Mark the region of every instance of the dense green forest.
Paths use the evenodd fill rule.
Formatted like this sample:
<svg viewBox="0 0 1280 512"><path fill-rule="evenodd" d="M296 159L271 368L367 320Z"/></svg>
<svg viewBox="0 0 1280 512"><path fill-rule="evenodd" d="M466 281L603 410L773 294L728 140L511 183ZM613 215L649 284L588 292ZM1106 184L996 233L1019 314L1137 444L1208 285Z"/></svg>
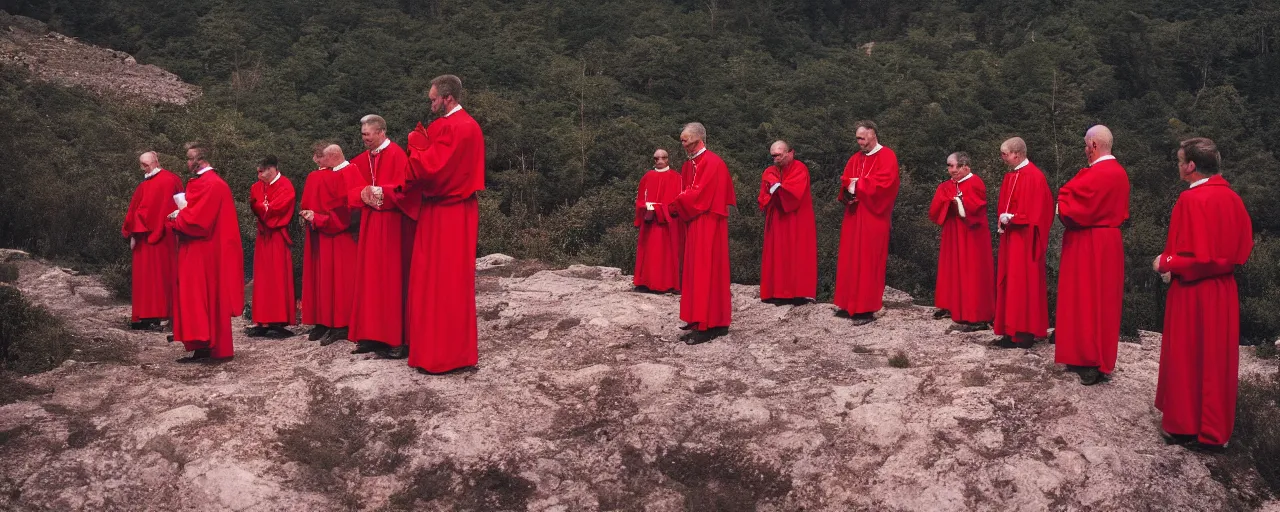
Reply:
<svg viewBox="0 0 1280 512"><path fill-rule="evenodd" d="M1253 218L1258 244L1240 279L1243 336L1254 341L1280 335L1280 241L1280 163L1270 149L1280 143L1280 5L1267 1L863 0L470 1L418 0L346 1L258 0L18 0L9 12L33 17L86 42L125 51L203 87L205 96L190 107L135 108L32 82L11 67L0 71L0 151L6 157L0 189L0 244L120 270L128 257L117 227L137 178L136 153L154 147L168 168L180 169L180 143L197 137L214 143L214 162L244 201L257 157L274 152L299 190L311 165L308 145L318 138L337 138L351 156L360 151L358 118L370 112L385 116L393 139L402 142L417 121L428 119L427 81L440 73L458 74L469 91L463 102L487 134L488 190L483 196L479 252L630 268L635 254L630 202L655 146L668 149L679 165L678 130L688 120L706 124L709 146L725 158L733 174L741 209L730 220L733 279L744 284L757 281L763 224L754 199L772 139L787 138L811 171L819 231L820 295L831 297L839 231L838 176L855 147L852 124L867 117L880 125L880 140L899 154L903 181L894 216L888 283L928 303L933 289L939 231L926 217L928 202L952 151L968 151L993 196L1004 171L997 148L1007 136L1021 135L1055 190L1085 164L1081 137L1090 124L1107 124L1116 135L1115 153L1133 181L1131 226L1125 230L1128 268L1123 329L1160 329L1165 289L1148 263L1163 247L1169 213L1180 189L1173 153L1180 139L1203 135L1217 140L1225 160L1224 176L1240 191ZM1057 239L1050 262L1051 298L1057 277ZM252 221L242 204L241 221L248 241Z"/></svg>

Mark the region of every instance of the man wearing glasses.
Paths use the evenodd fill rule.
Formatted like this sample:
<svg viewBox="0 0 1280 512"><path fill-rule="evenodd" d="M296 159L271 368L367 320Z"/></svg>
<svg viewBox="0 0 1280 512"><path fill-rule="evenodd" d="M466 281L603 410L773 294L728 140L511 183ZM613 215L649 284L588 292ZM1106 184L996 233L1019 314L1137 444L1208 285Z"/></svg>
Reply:
<svg viewBox="0 0 1280 512"><path fill-rule="evenodd" d="M636 196L634 225L639 229L633 285L639 291L662 293L680 291L680 265L684 239L684 226L674 218L667 206L683 190L681 174L672 170L669 165L669 153L660 147L653 154L654 167L641 178Z"/></svg>

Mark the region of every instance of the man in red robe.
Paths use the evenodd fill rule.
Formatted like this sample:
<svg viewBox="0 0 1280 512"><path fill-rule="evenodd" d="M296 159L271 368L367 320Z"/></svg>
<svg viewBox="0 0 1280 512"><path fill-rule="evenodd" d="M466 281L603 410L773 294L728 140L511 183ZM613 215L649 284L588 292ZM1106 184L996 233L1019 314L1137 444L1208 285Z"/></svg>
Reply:
<svg viewBox="0 0 1280 512"><path fill-rule="evenodd" d="M207 161L208 147L202 143L190 142L185 145L188 169L196 175L188 181L185 197L178 201L179 209L169 214L167 226L179 236L177 283L177 298L174 309L174 339L183 343L190 356L179 359L180 363L224 361L234 356L230 317L240 315L244 308L243 252L233 196L229 187Z"/></svg>
<svg viewBox="0 0 1280 512"><path fill-rule="evenodd" d="M280 173L275 155L268 155L259 162L257 170L259 180L251 186L249 204L257 220L254 250L252 304L252 320L255 325L246 329L246 336L257 337L289 338L295 335L284 326L296 324L296 307L293 276L292 241L288 233L288 227L294 213L296 194L291 181Z"/></svg>
<svg viewBox="0 0 1280 512"><path fill-rule="evenodd" d="M861 150L849 159L842 175L838 198L845 206L843 215L834 300L839 316L852 317L854 325L864 325L875 320L875 313L882 309L892 212L900 184L898 162L894 152L878 143L877 127L873 121L864 120L857 122L855 136Z"/></svg>
<svg viewBox="0 0 1280 512"><path fill-rule="evenodd" d="M355 275L357 247L352 221L353 210L348 206L343 172L350 166L338 144L325 142L317 144L313 151L313 159L320 168L308 175L298 215L303 219L305 236L303 266L302 323L315 325L309 335L309 341L320 340L322 347L347 337L355 288Z"/></svg>
<svg viewBox="0 0 1280 512"><path fill-rule="evenodd" d="M730 205L736 206L736 198L731 176L723 160L705 146L706 129L699 123L689 123L684 127L680 136L682 145L689 156L682 167L682 177L689 184L667 207L687 225L682 274L680 318L687 323L680 328L691 331L680 338L687 344L693 345L706 342L727 333L731 320L731 301L727 219Z"/></svg>
<svg viewBox="0 0 1280 512"><path fill-rule="evenodd" d="M682 175L669 169L669 153L663 149L657 149L652 157L656 166L641 178L635 202L635 214L634 225L639 228L633 284L637 291L663 292L680 292L680 269L684 235L684 225L672 218L667 206L683 190Z"/></svg>
<svg viewBox="0 0 1280 512"><path fill-rule="evenodd" d="M1217 451L1225 448L1233 431L1237 396L1239 344L1239 298L1233 273L1236 267L1245 263L1253 247L1251 220L1240 198L1219 174L1220 156L1213 141L1205 138L1194 138L1182 142L1178 155L1178 175L1191 186L1179 196L1174 207L1164 252L1153 260L1153 268L1170 283L1165 309L1158 383L1155 404L1163 413L1161 426L1167 441Z"/></svg>
<svg viewBox="0 0 1280 512"><path fill-rule="evenodd" d="M401 359L408 356L404 343L404 309L408 267L413 240L414 221L417 217L421 194L400 194L408 169L408 158L401 146L387 139L385 119L376 115L367 115L361 119L362 140L367 150L351 160L351 164L343 173L346 179L348 206L362 209L357 251L355 287L348 339L358 343L352 354L375 352L382 357Z"/></svg>
<svg viewBox="0 0 1280 512"><path fill-rule="evenodd" d="M485 143L480 126L460 104L463 94L461 79L453 75L443 75L433 79L428 94L432 111L439 116L425 130L420 123L407 139L412 152L405 188L422 199L417 233L413 240L412 266L409 277L411 291L407 305L409 364L421 373L436 374L474 366L478 360L475 290L475 262L478 232L478 192L484 190Z"/></svg>
<svg viewBox="0 0 1280 512"><path fill-rule="evenodd" d="M177 207L173 196L183 190L181 180L175 174L160 167L156 153L149 152L141 154L138 163L145 177L133 194L122 229L122 235L129 240L132 257L131 276L132 330L158 329L161 321L171 318L177 251L176 239L165 230L165 217Z"/></svg>
<svg viewBox="0 0 1280 512"><path fill-rule="evenodd" d="M935 298L935 318L952 317L958 331L969 332L987 329L995 314L994 266L987 216L987 190L981 178L971 172L969 156L961 151L947 157L947 167L950 178L939 185L932 200L929 213L931 220L942 227Z"/></svg>
<svg viewBox="0 0 1280 512"><path fill-rule="evenodd" d="M1027 146L1021 137L1012 137L1001 145L1001 159L1010 169L1003 178L997 205L999 245L994 332L1001 337L991 344L1000 348L1032 348L1036 339L1047 336L1048 318L1046 256L1049 232L1053 221L1053 197L1046 178L1042 171L1027 159Z"/></svg>
<svg viewBox="0 0 1280 512"><path fill-rule="evenodd" d="M775 164L763 170L758 203L765 216L765 223L760 290L761 301L777 304L803 304L816 299L817 277L817 253L816 224L812 201L808 166L794 158L794 151L786 141L778 140L771 145L770 154Z"/></svg>
<svg viewBox="0 0 1280 512"><path fill-rule="evenodd" d="M1111 154L1113 135L1105 126L1095 125L1085 134L1085 153L1091 165L1082 169L1059 190L1057 205L1058 215L1066 229L1063 238L1057 299L1055 361L1079 372L1081 384L1090 385L1107 380L1114 369L1118 347L1124 283L1124 248L1120 227L1128 218L1130 186L1126 172Z"/></svg>

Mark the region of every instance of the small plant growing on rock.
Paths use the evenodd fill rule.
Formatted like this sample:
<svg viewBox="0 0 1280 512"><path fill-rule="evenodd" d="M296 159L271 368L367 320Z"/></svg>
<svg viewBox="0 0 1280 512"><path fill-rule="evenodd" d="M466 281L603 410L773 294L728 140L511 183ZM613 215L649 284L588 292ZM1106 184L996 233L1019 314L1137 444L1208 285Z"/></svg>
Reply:
<svg viewBox="0 0 1280 512"><path fill-rule="evenodd" d="M888 360L889 366L896 368L907 368L911 365L908 357L903 350L898 350Z"/></svg>
<svg viewBox="0 0 1280 512"><path fill-rule="evenodd" d="M9 263L0 263L0 283L15 283L19 277L19 271L16 265Z"/></svg>
<svg viewBox="0 0 1280 512"><path fill-rule="evenodd" d="M1277 349L1275 341L1265 342L1258 344L1255 348L1255 356L1262 359L1273 359L1277 357Z"/></svg>

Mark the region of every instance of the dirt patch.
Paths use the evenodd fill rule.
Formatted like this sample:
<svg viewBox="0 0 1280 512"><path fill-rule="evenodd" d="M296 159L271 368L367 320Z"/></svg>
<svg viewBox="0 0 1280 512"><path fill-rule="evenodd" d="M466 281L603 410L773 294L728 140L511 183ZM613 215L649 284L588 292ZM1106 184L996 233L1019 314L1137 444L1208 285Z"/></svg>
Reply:
<svg viewBox="0 0 1280 512"><path fill-rule="evenodd" d="M678 483L687 510L756 510L760 502L783 497L792 490L792 481L776 468L754 459L747 451L737 447L718 447L707 449L699 449L677 446L658 455L655 465L662 474Z"/></svg>
<svg viewBox="0 0 1280 512"><path fill-rule="evenodd" d="M533 482L518 475L514 461L489 462L472 467L460 467L452 460L445 461L415 470L408 486L391 496L390 505L393 510L448 510L471 511L522 511L527 509L527 505L536 488Z"/></svg>

